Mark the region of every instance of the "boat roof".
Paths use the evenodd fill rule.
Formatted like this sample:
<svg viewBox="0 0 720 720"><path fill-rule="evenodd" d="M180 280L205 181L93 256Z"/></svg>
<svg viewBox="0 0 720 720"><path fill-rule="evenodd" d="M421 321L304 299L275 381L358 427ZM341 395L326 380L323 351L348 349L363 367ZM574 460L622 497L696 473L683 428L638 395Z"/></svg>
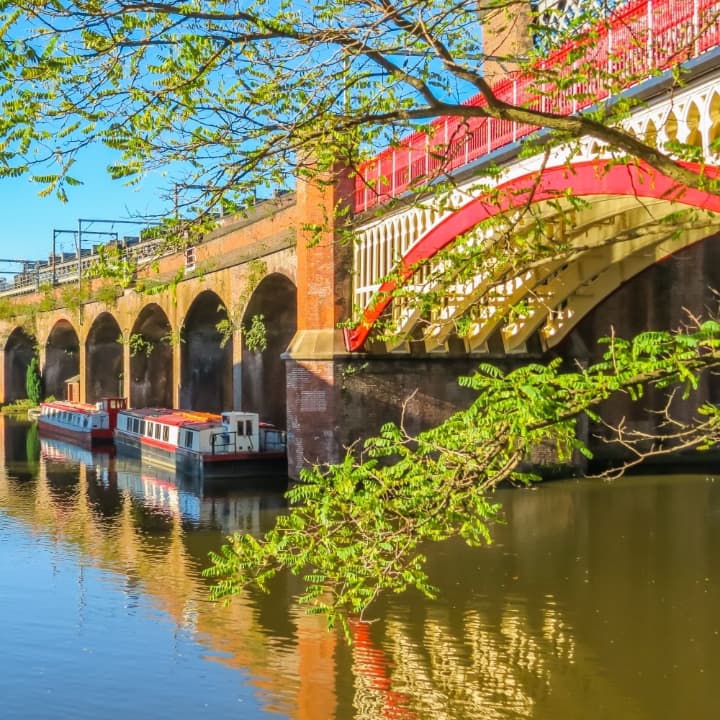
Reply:
<svg viewBox="0 0 720 720"><path fill-rule="evenodd" d="M41 407L46 407L56 409L62 411L77 412L83 414L91 414L106 413L106 411L102 409L98 409L94 404L71 401L51 401L41 403Z"/></svg>
<svg viewBox="0 0 720 720"><path fill-rule="evenodd" d="M140 408L142 409L122 410L121 412L155 422L172 426L184 427L192 429L203 429L220 426L222 423L221 417L216 414L197 411L162 408Z"/></svg>

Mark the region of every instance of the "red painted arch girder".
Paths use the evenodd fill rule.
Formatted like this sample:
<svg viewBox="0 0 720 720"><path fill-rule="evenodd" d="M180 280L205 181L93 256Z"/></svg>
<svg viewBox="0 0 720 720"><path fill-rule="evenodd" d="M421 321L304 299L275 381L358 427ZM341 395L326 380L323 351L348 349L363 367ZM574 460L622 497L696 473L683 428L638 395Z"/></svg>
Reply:
<svg viewBox="0 0 720 720"><path fill-rule="evenodd" d="M667 200L720 213L720 195L684 187L640 160L633 164L607 166L606 161L594 160L544 170L538 179L537 173L531 173L514 179L497 187L500 192L497 196L484 195L472 200L441 221L416 243L401 260L398 279L384 282L377 291L379 299L364 310L361 322L355 328L343 330L347 351L353 352L361 349L375 323L392 300L392 292L411 276L417 263L431 258L461 235L469 231L482 221L527 204L560 198L570 189L575 197L594 195L629 196ZM720 167L702 166L697 163L681 163L684 167L712 178L720 178Z"/></svg>

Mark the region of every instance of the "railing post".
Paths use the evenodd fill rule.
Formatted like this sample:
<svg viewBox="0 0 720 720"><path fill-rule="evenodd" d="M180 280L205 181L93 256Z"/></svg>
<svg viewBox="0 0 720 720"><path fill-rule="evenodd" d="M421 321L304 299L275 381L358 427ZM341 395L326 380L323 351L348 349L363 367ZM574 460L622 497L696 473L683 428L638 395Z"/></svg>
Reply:
<svg viewBox="0 0 720 720"><path fill-rule="evenodd" d="M424 172L426 179L429 174L429 165L430 161L429 152L429 136L425 134L425 143L424 141L425 148L425 172Z"/></svg>
<svg viewBox="0 0 720 720"><path fill-rule="evenodd" d="M407 163L406 168L407 166L405 181L408 189L411 187L413 178L412 174L413 170L412 163L413 156L412 151L412 145L408 142L407 153L407 157L406 159Z"/></svg>
<svg viewBox="0 0 720 720"><path fill-rule="evenodd" d="M648 0L647 7L647 58L646 63L647 61L646 71L651 71L654 66L654 35L653 4L652 0Z"/></svg>
<svg viewBox="0 0 720 720"><path fill-rule="evenodd" d="M699 5L698 0L693 0L692 26L693 48L693 57L697 57L699 53L700 28L699 9Z"/></svg>
<svg viewBox="0 0 720 720"><path fill-rule="evenodd" d="M396 194L396 161L397 149L393 148L392 152L391 173L391 181L390 186L391 190L391 194L394 198Z"/></svg>
<svg viewBox="0 0 720 720"><path fill-rule="evenodd" d="M445 117L443 127L444 142L443 142L445 162L445 168L447 172L452 166L452 160L448 157L449 151L448 122L447 115Z"/></svg>

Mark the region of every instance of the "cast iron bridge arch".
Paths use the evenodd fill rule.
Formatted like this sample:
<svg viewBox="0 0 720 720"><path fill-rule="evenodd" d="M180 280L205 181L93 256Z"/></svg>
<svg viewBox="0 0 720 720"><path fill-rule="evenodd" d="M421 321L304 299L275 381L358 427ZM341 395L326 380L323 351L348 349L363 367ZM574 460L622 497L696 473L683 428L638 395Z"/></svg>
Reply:
<svg viewBox="0 0 720 720"><path fill-rule="evenodd" d="M366 164L356 180L355 207L358 218L353 263L353 303L363 311L359 325L344 332L348 351L364 350L372 329L381 321L392 329L380 346L380 351L404 351L410 338L421 339L427 352L443 351L460 315L473 307L462 337L467 352L484 353L490 335L500 332L505 353L523 351L531 334L537 333L545 350L559 343L585 314L624 282L652 264L720 231L720 204L717 195L682 187L643 163L618 164L615 155L593 139L583 139L580 149L560 148L547 155L518 161L515 142L535 129L487 119L471 120L465 132L457 132L458 120L440 118L430 138L413 136L396 148L390 148ZM685 60L689 80L681 91L672 84L670 76L655 77L626 90L648 101L622 123L628 132L660 148L678 142L699 148L708 165L686 163L687 168L718 178L720 161L716 144L720 136L720 21L720 3L715 0L687 0L683 2L637 0L622 5L590 51L611 69L649 76L679 60ZM413 302L392 295L401 285L427 292L437 290L436 275L453 247L462 253L470 243L491 250L498 233L481 227L485 219L503 216L507 224L544 222L552 236L569 249L560 257L550 257L517 274L501 263L479 268L474 277L446 288L447 297L429 316ZM369 210L391 197L401 197L411 189L415 177L446 173L462 178L464 168L498 151L509 157L494 188L481 188L477 179L460 180L441 208L431 202L369 217ZM528 97L527 78L519 76L494 88L500 97ZM583 108L566 106L564 97L528 98L534 108L570 112ZM588 88L589 105L607 98L604 88ZM569 187L584 202L581 207L564 199ZM560 48L547 62L561 62L568 48ZM524 309L507 322L508 310L520 306Z"/></svg>

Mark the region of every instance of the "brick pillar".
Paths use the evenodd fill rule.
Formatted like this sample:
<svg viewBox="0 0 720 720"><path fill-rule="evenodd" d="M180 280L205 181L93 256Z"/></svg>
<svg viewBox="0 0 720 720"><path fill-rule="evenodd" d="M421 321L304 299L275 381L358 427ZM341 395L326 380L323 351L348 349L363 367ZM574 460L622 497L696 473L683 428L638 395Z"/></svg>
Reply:
<svg viewBox="0 0 720 720"><path fill-rule="evenodd" d="M532 41L529 33L530 11L530 3L522 0L500 8L484 9L485 2L481 0L479 4L483 35L483 52L491 58L484 60L483 71L485 77L491 85L504 79L510 73L518 69L518 64L511 60L523 56L527 51Z"/></svg>
<svg viewBox="0 0 720 720"><path fill-rule="evenodd" d="M235 332L230 340L232 344L232 410L242 410L242 358L243 354L242 347L242 334L239 330Z"/></svg>
<svg viewBox="0 0 720 720"><path fill-rule="evenodd" d="M87 398L86 392L87 382L87 356L86 337L78 336L79 372L79 398L74 399L85 403Z"/></svg>
<svg viewBox="0 0 720 720"><path fill-rule="evenodd" d="M352 184L346 173L338 171L335 182L309 182L299 178L297 187L297 331L285 355L287 400L288 462L290 477L297 477L299 470L308 464L338 461L341 450L337 429L339 416L337 378L337 360L346 354L338 323L346 318L350 310L351 274L351 247L339 242L334 211L350 198ZM316 236L305 228L309 225L323 227Z"/></svg>
<svg viewBox="0 0 720 720"><path fill-rule="evenodd" d="M123 354L122 363L123 373L122 394L125 397L129 407L130 403L130 395L132 378L130 368L131 361L130 344L129 342L130 330L128 329L123 331L122 356Z"/></svg>
<svg viewBox="0 0 720 720"><path fill-rule="evenodd" d="M5 346L7 342L7 337L4 337L3 342L3 346L0 350L0 404L4 404L8 402L7 396L9 391L6 387L6 362L7 362Z"/></svg>
<svg viewBox="0 0 720 720"><path fill-rule="evenodd" d="M181 388L182 376L182 353L181 344L178 342L173 344L172 349L172 376L171 380L173 389L172 404L174 408L181 408L182 386ZM176 322L173 326L173 330L177 330L180 326Z"/></svg>

